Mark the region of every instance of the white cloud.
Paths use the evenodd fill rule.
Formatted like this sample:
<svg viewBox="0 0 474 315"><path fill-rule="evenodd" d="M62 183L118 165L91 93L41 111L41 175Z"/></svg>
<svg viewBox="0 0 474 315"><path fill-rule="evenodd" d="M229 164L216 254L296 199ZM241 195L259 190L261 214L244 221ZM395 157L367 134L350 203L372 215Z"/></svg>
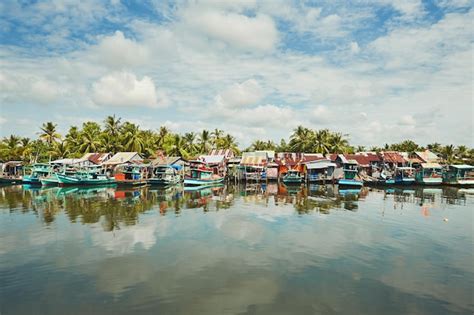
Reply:
<svg viewBox="0 0 474 315"><path fill-rule="evenodd" d="M93 99L96 104L106 106L140 106L156 108L166 106L168 102L165 92L157 92L153 81L150 77L144 76L140 81L134 74L126 72L116 72L103 77L93 84Z"/></svg>
<svg viewBox="0 0 474 315"><path fill-rule="evenodd" d="M130 39L126 38L121 31L117 31L111 36L103 37L97 46L93 48L93 52L96 53L100 63L112 68L117 69L142 65L150 61L149 59L150 55L148 49L144 46Z"/></svg>
<svg viewBox="0 0 474 315"><path fill-rule="evenodd" d="M3 123L7 122L7 119L2 116L0 116L0 125L5 124Z"/></svg>
<svg viewBox="0 0 474 315"><path fill-rule="evenodd" d="M249 79L239 84L239 83L234 84L226 89L216 97L216 103L220 105L231 107L239 107L251 105L258 103L262 99L263 95L263 91L261 87L257 81L253 79Z"/></svg>
<svg viewBox="0 0 474 315"><path fill-rule="evenodd" d="M195 32L197 31L206 36L211 40L215 40L223 42L229 47L248 52L265 52L273 50L278 40L278 32L274 22L271 17L261 14L251 17L241 14L230 12L211 10L203 10L199 12L192 10L188 10L183 15L182 19L186 23L187 28Z"/></svg>

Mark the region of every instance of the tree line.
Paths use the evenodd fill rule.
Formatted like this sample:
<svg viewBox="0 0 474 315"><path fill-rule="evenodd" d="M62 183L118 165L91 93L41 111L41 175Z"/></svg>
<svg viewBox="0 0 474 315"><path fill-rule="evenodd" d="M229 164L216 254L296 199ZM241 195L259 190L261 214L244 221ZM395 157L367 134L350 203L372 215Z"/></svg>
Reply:
<svg viewBox="0 0 474 315"><path fill-rule="evenodd" d="M108 152L131 151L140 153L144 158L154 158L160 151L169 156L181 156L185 158L196 157L201 154L206 154L212 149L230 149L238 156L241 151L235 137L219 129L209 130L203 130L199 132L173 133L166 126L161 126L158 130L142 129L136 124L128 121L124 121L114 115L106 117L102 124L90 121L84 122L81 127L71 126L64 136L58 133L56 124L52 122L43 123L40 128L36 139L11 135L0 140L0 160L4 161L13 160L22 160L26 162L44 162L50 160L67 157L77 158L86 153L95 152ZM436 142L423 147L408 139L402 142L378 147L351 146L347 135L325 129L315 130L298 125L293 131L288 140L282 139L278 144L270 140L256 140L243 151L262 150L271 150L279 152L334 153L350 153L366 151L373 151L378 152L384 150L407 152L419 151L428 149L440 155L449 162L474 160L474 150L464 146L442 145Z"/></svg>

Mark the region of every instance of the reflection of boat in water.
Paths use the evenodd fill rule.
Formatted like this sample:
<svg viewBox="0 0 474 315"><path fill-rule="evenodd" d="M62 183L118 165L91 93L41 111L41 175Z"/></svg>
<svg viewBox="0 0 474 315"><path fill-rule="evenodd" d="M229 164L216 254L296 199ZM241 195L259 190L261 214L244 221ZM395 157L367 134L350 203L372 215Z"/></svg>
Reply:
<svg viewBox="0 0 474 315"><path fill-rule="evenodd" d="M361 189L359 188L345 188L343 189L339 189L338 192L341 195L359 195L361 191Z"/></svg>
<svg viewBox="0 0 474 315"><path fill-rule="evenodd" d="M224 185L221 180L221 182L211 183L209 183L205 185L204 184L202 185L184 186L184 191L201 191L206 189L210 189L211 187L215 187L219 188L220 187L224 187Z"/></svg>

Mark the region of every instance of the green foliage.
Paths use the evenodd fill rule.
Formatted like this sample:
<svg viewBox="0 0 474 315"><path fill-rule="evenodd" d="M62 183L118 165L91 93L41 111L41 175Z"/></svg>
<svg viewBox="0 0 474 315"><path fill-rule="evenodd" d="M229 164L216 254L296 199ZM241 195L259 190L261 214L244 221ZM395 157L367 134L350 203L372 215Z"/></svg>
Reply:
<svg viewBox="0 0 474 315"><path fill-rule="evenodd" d="M241 154L235 137L219 129L210 130L202 130L198 133L192 132L187 132L181 135L170 131L165 125L156 130L144 130L132 122L124 121L115 115L106 117L102 124L90 121L83 123L81 128L72 125L63 138L57 131L57 124L48 121L40 126L38 139L22 138L13 134L0 140L0 161L22 160L28 163L43 162L53 159L68 157L75 158L81 157L84 153L95 152L106 152L115 153L121 151L136 151L146 158L155 158L160 151L169 156L176 155L188 158L194 158L201 154L207 154L212 149L231 149L236 155ZM350 153L367 150L364 146L353 147L349 143L346 135L326 129L314 130L303 126L299 126L293 130L288 141L282 138L278 144L270 140L256 140L245 150L270 150L278 152L337 153ZM442 145L435 142L425 147L438 154L449 163L463 163L474 164L474 150L465 146ZM371 147L368 151L377 151L388 150L410 152L424 150L424 148L411 140L406 140L395 144L386 144L382 147Z"/></svg>

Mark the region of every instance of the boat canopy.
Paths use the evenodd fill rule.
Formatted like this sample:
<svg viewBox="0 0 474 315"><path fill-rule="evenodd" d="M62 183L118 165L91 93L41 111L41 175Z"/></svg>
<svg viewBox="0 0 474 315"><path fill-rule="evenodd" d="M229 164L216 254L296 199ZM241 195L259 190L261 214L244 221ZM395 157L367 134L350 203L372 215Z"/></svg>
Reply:
<svg viewBox="0 0 474 315"><path fill-rule="evenodd" d="M397 167L397 170L414 170L414 168L412 167Z"/></svg>
<svg viewBox="0 0 474 315"><path fill-rule="evenodd" d="M438 163L421 163L421 167L424 168L441 168L441 165Z"/></svg>
<svg viewBox="0 0 474 315"><path fill-rule="evenodd" d="M316 169L323 169L331 167L335 167L338 166L334 163L330 162L321 162L317 163L310 163L306 164L306 168L309 170Z"/></svg>
<svg viewBox="0 0 474 315"><path fill-rule="evenodd" d="M460 169L474 169L474 166L470 165L463 164L461 165L451 165L449 166L455 168Z"/></svg>

